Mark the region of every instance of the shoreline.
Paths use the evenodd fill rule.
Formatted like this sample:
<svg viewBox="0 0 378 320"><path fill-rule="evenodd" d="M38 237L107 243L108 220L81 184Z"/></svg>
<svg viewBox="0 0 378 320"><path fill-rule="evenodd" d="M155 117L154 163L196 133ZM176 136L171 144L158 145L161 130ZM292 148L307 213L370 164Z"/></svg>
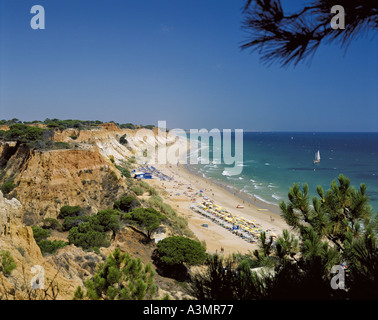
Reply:
<svg viewBox="0 0 378 320"><path fill-rule="evenodd" d="M231 188L220 181L210 177L206 177L201 176L201 174L190 169L188 164L185 164L184 167L188 172L195 176L209 181L228 192L234 196L239 198L241 201L245 202L245 201L263 210L267 210L276 215L280 215L280 209L278 205L267 203L252 195L247 194L239 190L235 186L235 189Z"/></svg>
<svg viewBox="0 0 378 320"><path fill-rule="evenodd" d="M143 180L159 188L163 188L166 192L159 193L165 202L171 205L177 212L180 215L187 218L189 229L192 231L199 241L205 241L208 253L220 253L228 255L234 253L249 253L258 248L258 242L254 243L250 243L209 219L192 210L190 207L204 200L196 195L202 190L201 196L210 198L215 204L224 208L235 217L243 217L253 221L260 226L263 231L268 230L277 236L281 236L284 229L289 229L289 227L277 211L264 204L263 206L251 199L244 199L238 194L223 187L212 180L204 178L188 170L185 165L176 166L171 164L167 165L156 164L154 165L159 171L174 179L165 181L154 177L150 180ZM236 208L241 204L244 208Z"/></svg>

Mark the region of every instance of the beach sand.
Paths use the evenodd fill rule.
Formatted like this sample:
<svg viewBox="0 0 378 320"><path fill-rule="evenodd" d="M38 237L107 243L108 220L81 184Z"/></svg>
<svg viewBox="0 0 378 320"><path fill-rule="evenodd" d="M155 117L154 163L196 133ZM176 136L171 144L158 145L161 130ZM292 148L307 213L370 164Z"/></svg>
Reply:
<svg viewBox="0 0 378 320"><path fill-rule="evenodd" d="M153 165L159 171L173 178L171 181L163 181L154 175L152 180L143 180L155 187L162 188L167 192L161 192L160 195L166 203L170 204L178 213L188 219L188 225L199 241L206 241L207 253L217 253L226 255L239 252L244 254L251 252L258 248L258 245L250 243L239 237L207 218L194 211L189 207L193 204L197 204L203 199L192 195L202 190L203 196L207 196L217 204L226 209L233 214L252 220L261 225L263 230L271 230L276 236L280 236L284 229L290 228L278 213L278 208L270 208L265 205L260 206L253 200L249 202L244 198L240 198L237 194L229 191L211 181L198 176L189 171L182 165ZM245 208L236 208L238 204ZM205 223L209 227L202 227ZM187 188L191 187L192 192Z"/></svg>

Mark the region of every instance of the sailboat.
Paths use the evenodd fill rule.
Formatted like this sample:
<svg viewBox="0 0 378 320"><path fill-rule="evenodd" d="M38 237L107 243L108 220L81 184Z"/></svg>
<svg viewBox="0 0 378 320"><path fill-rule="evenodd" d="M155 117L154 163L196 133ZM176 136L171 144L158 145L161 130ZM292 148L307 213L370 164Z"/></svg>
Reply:
<svg viewBox="0 0 378 320"><path fill-rule="evenodd" d="M315 157L314 164L316 164L320 163L320 151L319 150L315 153Z"/></svg>

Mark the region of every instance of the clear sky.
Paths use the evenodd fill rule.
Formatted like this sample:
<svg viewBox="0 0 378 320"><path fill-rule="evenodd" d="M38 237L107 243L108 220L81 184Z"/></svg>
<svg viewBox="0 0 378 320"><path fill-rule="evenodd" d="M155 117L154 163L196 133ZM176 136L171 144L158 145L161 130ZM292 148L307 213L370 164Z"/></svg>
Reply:
<svg viewBox="0 0 378 320"><path fill-rule="evenodd" d="M354 41L346 53L336 45L329 45L319 48L310 65L300 64L295 68L284 69L277 65L267 67L260 62L258 54L239 50L246 36L241 28L243 0L132 0L0 0L0 119L18 118L24 121L41 120L48 118L114 121L121 123L150 124L157 125L158 120L166 120L169 128L239 129L269 131L378 131L378 39L370 37ZM45 7L46 30L34 30L30 27L31 7L38 4ZM303 1L283 0L283 6L291 9Z"/></svg>

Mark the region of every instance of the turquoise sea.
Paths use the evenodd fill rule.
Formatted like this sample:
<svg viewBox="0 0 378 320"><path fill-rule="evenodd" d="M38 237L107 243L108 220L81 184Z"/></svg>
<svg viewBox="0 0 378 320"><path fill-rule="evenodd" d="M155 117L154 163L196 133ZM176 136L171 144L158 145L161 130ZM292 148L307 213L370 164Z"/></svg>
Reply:
<svg viewBox="0 0 378 320"><path fill-rule="evenodd" d="M208 145L201 145L202 152L209 152L211 162L207 164L189 165L189 169L206 178L214 180L230 189L239 191L241 195L255 197L264 203L276 206L282 200L287 201L287 196L289 189L295 181L301 185L305 182L309 184L311 196L316 195L316 186L321 185L325 191L330 188L331 181L337 179L339 174L343 174L350 179L353 186L359 188L360 183L365 183L374 212L378 212L378 133L315 133L281 132L243 132L243 161L236 164L243 169L240 175L229 175L229 168L219 158L212 156L219 154L213 150L212 138ZM316 165L312 162L318 149L322 160Z"/></svg>

